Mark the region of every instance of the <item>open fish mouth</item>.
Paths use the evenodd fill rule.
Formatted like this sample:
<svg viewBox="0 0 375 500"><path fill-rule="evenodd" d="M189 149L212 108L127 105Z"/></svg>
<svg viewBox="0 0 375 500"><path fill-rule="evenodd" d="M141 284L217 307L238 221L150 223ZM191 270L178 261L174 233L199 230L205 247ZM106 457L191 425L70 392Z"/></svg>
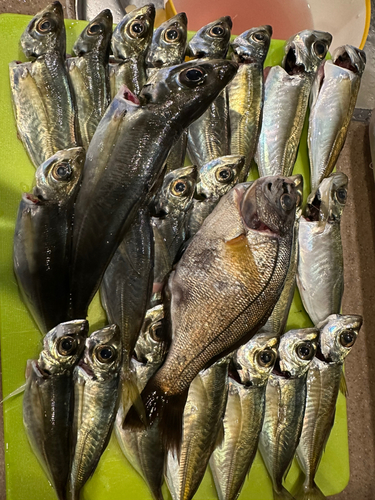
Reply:
<svg viewBox="0 0 375 500"><path fill-rule="evenodd" d="M139 99L138 98L129 88L124 85L122 93L122 97L126 100L131 102L134 104L139 105L141 104Z"/></svg>
<svg viewBox="0 0 375 500"><path fill-rule="evenodd" d="M297 64L296 60L297 61L295 49L291 47L288 52L285 58L284 68L287 73L292 76L295 75L301 75L305 73L306 69L304 64Z"/></svg>
<svg viewBox="0 0 375 500"><path fill-rule="evenodd" d="M78 365L82 370L86 372L86 374L90 377L94 377L95 374L94 373L88 365L88 364L85 363L83 359L81 359L78 364Z"/></svg>
<svg viewBox="0 0 375 500"><path fill-rule="evenodd" d="M22 196L23 199L26 203L36 205L42 205L45 200L38 196L36 196L32 193L24 193Z"/></svg>
<svg viewBox="0 0 375 500"><path fill-rule="evenodd" d="M280 362L279 357L276 361L276 362L272 371L272 375L273 374L286 379L290 379L291 377L291 373L288 371L283 371L280 366Z"/></svg>
<svg viewBox="0 0 375 500"><path fill-rule="evenodd" d="M321 202L321 197L319 191L320 190L317 190L314 197L313 197L311 201L308 202L306 209L306 217L305 215L306 220L311 222L315 222L319 221L320 217L320 211L322 200Z"/></svg>

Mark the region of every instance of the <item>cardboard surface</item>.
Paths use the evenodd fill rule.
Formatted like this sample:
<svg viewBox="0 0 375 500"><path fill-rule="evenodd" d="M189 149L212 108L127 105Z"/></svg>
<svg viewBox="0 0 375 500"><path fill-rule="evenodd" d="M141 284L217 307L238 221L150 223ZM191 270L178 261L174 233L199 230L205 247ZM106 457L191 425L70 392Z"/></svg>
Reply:
<svg viewBox="0 0 375 500"><path fill-rule="evenodd" d="M41 347L41 336L21 300L12 267L12 245L16 216L22 193L31 189L35 170L17 136L16 128L11 105L8 71L8 63L15 59L25 61L17 42L31 17L11 14L0 15L0 38L2 50L0 65L0 135L1 139L0 212L0 325L3 394L4 398L25 383L24 375L27 359L36 358ZM22 423L22 393L4 402L4 433L7 500L56 500L55 495L29 445ZM113 436L95 473L82 491L81 500L125 500L151 500L151 496L144 482L124 458L116 441ZM337 407L335 424L316 478L317 483L327 496L337 493L346 486L349 478L349 468L345 398L340 394ZM272 500L272 488L261 459L257 457L239 499L246 500ZM311 325L297 293L289 315L288 329ZM305 197L308 192L308 166L305 128L294 173L305 173ZM105 315L96 296L89 310L90 332L105 324ZM211 475L208 471L195 497L198 500L213 500L217 498ZM81 21L66 21L68 53L86 23ZM273 40L266 65L281 63L283 42ZM294 463L286 479L287 488L291 489L299 477L298 467ZM171 498L164 485L165 498Z"/></svg>

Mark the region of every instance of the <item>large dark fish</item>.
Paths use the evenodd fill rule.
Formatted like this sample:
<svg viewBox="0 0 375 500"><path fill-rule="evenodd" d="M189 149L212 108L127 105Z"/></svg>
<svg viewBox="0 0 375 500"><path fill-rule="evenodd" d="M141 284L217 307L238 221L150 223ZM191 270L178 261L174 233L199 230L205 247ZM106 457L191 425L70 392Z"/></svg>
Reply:
<svg viewBox="0 0 375 500"><path fill-rule="evenodd" d="M73 416L73 370L83 351L88 330L88 323L84 320L76 320L60 324L49 332L44 339L43 348L37 360L28 360L26 375L26 386L23 401L23 416L26 432L31 445L48 478L55 490L59 500L67 500L66 491L70 468L71 454L71 431Z"/></svg>
<svg viewBox="0 0 375 500"><path fill-rule="evenodd" d="M95 17L82 32L75 44L73 50L77 57L67 59L67 67L76 102L79 128L83 146L86 150L99 123L110 102L109 71L108 67L109 61L110 43L112 34L112 13L107 8Z"/></svg>
<svg viewBox="0 0 375 500"><path fill-rule="evenodd" d="M297 450L297 459L305 475L305 479L300 491L294 496L299 500L325 500L325 497L315 482L315 476L334 422L336 403L341 380L344 361L356 341L362 322L362 316L332 314L320 326L320 341L317 355L313 360L308 372L307 381L306 407L304 416L302 433Z"/></svg>
<svg viewBox="0 0 375 500"><path fill-rule="evenodd" d="M141 91L142 105L137 104L137 99L125 88L118 94L101 121L89 148L82 183L75 207L75 220L73 234L72 279L72 317L86 316L88 306L114 253L131 225L138 210L146 201L157 182L171 146L176 142L185 128L202 113L222 89L233 77L237 68L236 64L229 61L214 60L210 61L193 61L161 70ZM132 101L123 98L129 97Z"/></svg>
<svg viewBox="0 0 375 500"><path fill-rule="evenodd" d="M293 180L281 177L268 177L256 180L250 187L246 184L238 184L222 199L192 240L169 279L170 311L172 330L172 342L165 363L150 380L142 394L147 416L151 423L157 413L160 417L160 423L167 447L178 448L181 438L181 419L190 383L201 370L248 341L252 336L266 321L280 295L290 260L297 193ZM134 407L128 414L128 419L133 418L136 426Z"/></svg>
<svg viewBox="0 0 375 500"><path fill-rule="evenodd" d="M32 59L32 62L21 64L14 62L10 64L10 78L14 111L19 135L33 163L37 167L58 151L81 145L76 130L75 108L65 65L65 29L62 5L58 2L54 2L36 15L31 21L21 37L21 47L27 58Z"/></svg>
<svg viewBox="0 0 375 500"><path fill-rule="evenodd" d="M20 204L16 224L13 250L14 270L24 301L43 335L58 324L69 319L69 263L71 246L73 209L85 158L85 154L83 148L74 148L58 152L44 163L36 170L34 187L32 193L24 193Z"/></svg>
<svg viewBox="0 0 375 500"><path fill-rule="evenodd" d="M110 65L110 75L111 95L113 99L123 84L126 85L133 94L138 95L146 81L146 64L145 60L152 40L155 15L155 8L153 4L148 4L132 11L124 16L124 17L114 30L112 38L112 51L116 61Z"/></svg>
<svg viewBox="0 0 375 500"><path fill-rule="evenodd" d="M79 500L80 491L88 479L94 472L101 456L108 443L116 414L119 391L120 372L122 361L122 352L120 332L116 325L111 325L91 334L87 340L83 357L79 365L75 369L74 375L75 383L75 397L74 434L75 442L70 479L70 500Z"/></svg>

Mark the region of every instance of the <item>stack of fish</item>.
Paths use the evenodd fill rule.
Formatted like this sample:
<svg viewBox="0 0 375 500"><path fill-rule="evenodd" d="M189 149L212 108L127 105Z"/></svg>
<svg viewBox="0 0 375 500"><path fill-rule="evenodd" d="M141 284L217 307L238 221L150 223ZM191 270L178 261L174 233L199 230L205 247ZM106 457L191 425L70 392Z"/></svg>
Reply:
<svg viewBox="0 0 375 500"><path fill-rule="evenodd" d="M333 422L344 358L353 346L363 320L358 316L340 316L343 276L340 218L346 200L347 180L344 174L331 174L344 143L366 59L362 51L349 46L338 48L331 61L324 61L332 38L328 33L304 30L286 43L283 64L262 72L273 32L269 25L250 29L230 42L232 20L225 16L201 28L187 45L187 18L182 12L153 31L155 9L152 3L128 13L112 33L112 14L106 9L86 26L74 46L75 57L65 59L65 31L61 4L56 1L34 17L21 37L21 46L30 62L9 64L13 104L19 135L36 169L34 191L24 194L19 210L14 241L14 270L26 305L45 339L38 361L29 361L24 399L24 423L31 444L59 499L78 499L83 486L92 475L109 440L113 426L122 451L150 488L153 498L161 500L164 475L174 500L193 499L209 463L220 500L237 499L252 464L258 445L273 484L275 498L293 498L281 484L296 453L307 479L296 497L305 500L321 495L313 480ZM292 175L310 94L309 146L313 188L302 217L303 176ZM295 286L296 276L303 303L316 327L284 332ZM88 336L87 309L99 288L110 325ZM246 183L255 157L261 178ZM184 167L186 153L194 165Z"/></svg>

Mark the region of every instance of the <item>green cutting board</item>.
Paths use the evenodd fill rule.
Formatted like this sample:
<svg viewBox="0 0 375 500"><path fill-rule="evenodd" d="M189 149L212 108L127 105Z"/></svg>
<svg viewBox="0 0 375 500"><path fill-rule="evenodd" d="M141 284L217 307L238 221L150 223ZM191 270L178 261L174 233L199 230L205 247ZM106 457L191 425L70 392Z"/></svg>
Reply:
<svg viewBox="0 0 375 500"><path fill-rule="evenodd" d="M35 171L17 135L11 104L8 70L8 63L13 60L26 60L18 47L19 38L31 18L27 16L5 14L0 16L0 45L2 54L0 64L0 134L1 140L0 197L0 324L3 398L24 384L26 360L37 357L41 347L41 336L21 300L12 268L12 244L17 212L22 193L31 189ZM22 393L10 398L3 403L6 483L7 500L56 500L55 495L29 445L22 423ZM112 437L95 473L84 488L81 496L81 500L151 500L151 496L144 482L132 468L122 454L116 440ZM349 474L346 409L345 398L340 394L338 402L335 424L316 478L317 483L326 495L338 493L347 485ZM272 488L261 459L258 455L240 496L240 500L272 500ZM311 325L297 293L289 317L288 328L306 327ZM208 471L194 499L201 500L213 500L217 498L211 475ZM89 312L89 318L92 331L104 325L105 317L96 296ZM67 35L67 49L69 53L75 40L85 25L83 21L66 21ZM308 166L305 127L295 172L303 173L308 181ZM266 65L281 63L283 42L273 40ZM297 465L293 464L286 481L287 488L292 488L300 476ZM164 485L165 498L171 498ZM307 181L304 194L309 193Z"/></svg>

